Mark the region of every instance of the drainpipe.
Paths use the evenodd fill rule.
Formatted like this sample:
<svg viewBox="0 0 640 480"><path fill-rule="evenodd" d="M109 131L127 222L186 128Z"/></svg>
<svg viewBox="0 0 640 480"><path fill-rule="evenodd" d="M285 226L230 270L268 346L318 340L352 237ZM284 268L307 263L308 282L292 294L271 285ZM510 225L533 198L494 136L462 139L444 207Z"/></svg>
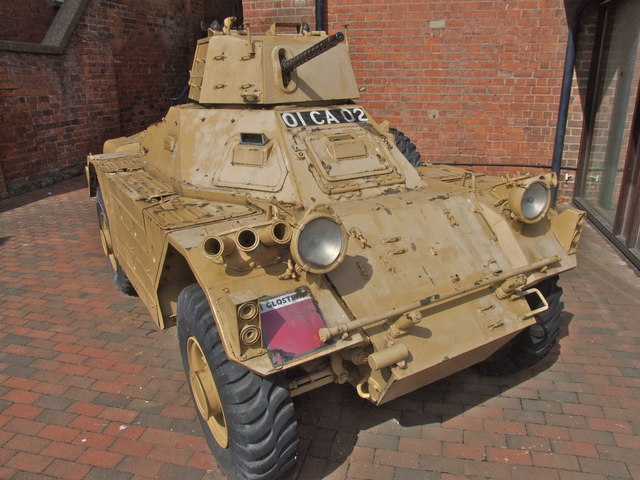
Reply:
<svg viewBox="0 0 640 480"><path fill-rule="evenodd" d="M324 20L325 0L315 0L315 20L316 24L315 31L324 31L325 29Z"/></svg>
<svg viewBox="0 0 640 480"><path fill-rule="evenodd" d="M561 91L561 95L557 123L551 169L559 178L562 167L562 152L565 138L569 105L571 94L573 75L580 22L582 14L585 8L596 0L583 0L574 11L570 17L569 22L569 29ZM557 196L557 187L552 188L552 203L555 204Z"/></svg>

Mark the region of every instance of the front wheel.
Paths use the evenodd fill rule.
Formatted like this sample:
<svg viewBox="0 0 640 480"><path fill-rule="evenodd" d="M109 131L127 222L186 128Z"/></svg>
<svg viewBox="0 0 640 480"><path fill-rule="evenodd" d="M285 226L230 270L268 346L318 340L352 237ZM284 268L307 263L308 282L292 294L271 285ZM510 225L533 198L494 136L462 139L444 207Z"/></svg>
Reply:
<svg viewBox="0 0 640 480"><path fill-rule="evenodd" d="M240 365L229 361L225 352L205 294L197 283L182 290L178 300L177 323L180 349L184 368L200 422L210 448L220 467L231 480L284 480L294 473L298 446L297 425L287 383L283 375L262 377Z"/></svg>
<svg viewBox="0 0 640 480"><path fill-rule="evenodd" d="M536 316L536 323L525 329L504 346L487 359L476 366L482 373L495 376L511 374L533 365L542 359L550 350L557 341L564 304L561 299L563 289L557 285L558 276L554 276L541 282L537 287L547 301L549 308ZM540 298L533 300L528 300L532 310L541 306Z"/></svg>

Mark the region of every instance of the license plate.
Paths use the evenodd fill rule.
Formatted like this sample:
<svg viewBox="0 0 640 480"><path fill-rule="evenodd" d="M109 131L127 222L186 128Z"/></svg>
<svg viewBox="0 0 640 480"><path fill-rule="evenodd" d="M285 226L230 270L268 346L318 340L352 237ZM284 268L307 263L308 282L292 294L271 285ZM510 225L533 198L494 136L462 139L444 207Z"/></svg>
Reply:
<svg viewBox="0 0 640 480"><path fill-rule="evenodd" d="M288 128L295 128L299 127L351 123L364 122L368 122L368 117L362 108L357 107L353 108L331 109L323 109L307 111L289 112L285 112L280 114L283 121Z"/></svg>
<svg viewBox="0 0 640 480"><path fill-rule="evenodd" d="M300 287L294 291L273 297L263 297L259 301L262 331L266 346L274 366L280 365L325 346L318 336L318 330L327 326L308 287Z"/></svg>

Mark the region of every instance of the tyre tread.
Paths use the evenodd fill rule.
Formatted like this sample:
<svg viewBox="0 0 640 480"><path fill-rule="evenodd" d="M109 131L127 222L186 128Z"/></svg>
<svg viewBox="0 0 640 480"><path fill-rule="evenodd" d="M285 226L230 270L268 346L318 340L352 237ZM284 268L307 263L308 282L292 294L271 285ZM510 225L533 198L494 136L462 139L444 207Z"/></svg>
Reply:
<svg viewBox="0 0 640 480"><path fill-rule="evenodd" d="M395 128L390 128L389 132L393 134L395 140L396 146L403 154L410 164L416 167L422 164L421 158L421 154L417 150L416 146L412 143L410 138L401 131Z"/></svg>
<svg viewBox="0 0 640 480"><path fill-rule="evenodd" d="M297 425L287 384L282 375L262 377L228 360L219 336L207 299L199 285L195 284L184 289L179 295L177 316L178 332L185 371L188 375L188 362L186 358L186 341L191 336L195 336L201 344L214 375L223 404L229 435L229 447L225 450L217 444L202 417L198 414L206 438L220 466L232 480L285 480L296 464L298 445Z"/></svg>
<svg viewBox="0 0 640 480"><path fill-rule="evenodd" d="M561 299L563 289L557 285L558 277L554 276L544 281L537 287L545 298L549 306L547 310L536 316L536 324L530 326L516 336L511 341L488 358L477 365L478 370L484 374L492 376L508 375L533 365L546 356L557 341L559 334L564 304ZM541 305L537 298L536 301L529 301L530 308L534 309Z"/></svg>

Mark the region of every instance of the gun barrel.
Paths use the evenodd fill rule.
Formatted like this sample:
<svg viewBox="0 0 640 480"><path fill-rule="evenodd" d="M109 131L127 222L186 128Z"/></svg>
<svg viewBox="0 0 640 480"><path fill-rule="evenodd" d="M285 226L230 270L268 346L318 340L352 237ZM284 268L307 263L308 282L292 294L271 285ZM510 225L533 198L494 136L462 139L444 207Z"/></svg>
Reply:
<svg viewBox="0 0 640 480"><path fill-rule="evenodd" d="M343 32L338 32L313 45L299 54L289 59L281 59L281 66L283 78L286 79L290 78L291 73L299 66L309 61L328 50L334 47L345 39Z"/></svg>

